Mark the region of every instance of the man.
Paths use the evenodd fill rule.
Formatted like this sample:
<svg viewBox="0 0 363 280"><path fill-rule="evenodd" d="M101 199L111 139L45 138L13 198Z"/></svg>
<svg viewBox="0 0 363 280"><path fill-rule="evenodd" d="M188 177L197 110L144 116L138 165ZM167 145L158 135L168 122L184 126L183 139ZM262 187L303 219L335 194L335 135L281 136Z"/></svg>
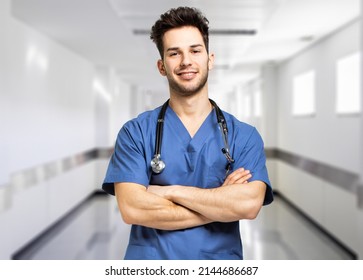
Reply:
<svg viewBox="0 0 363 280"><path fill-rule="evenodd" d="M224 132L222 123L219 127L216 115L219 109L215 103L208 98L208 73L213 67L214 55L209 53L208 44L208 21L197 9L186 7L172 9L162 15L152 28L151 37L157 46L162 58L156 63L160 74L166 77L169 85L170 99L165 105L165 116L159 117L161 108L146 112L126 123L119 133L103 186L104 191L115 194L123 220L132 225L129 243L125 259L243 259L239 225L239 220L255 218L263 205L271 203L273 199L272 192L265 164L265 158L262 139L255 128L239 121L229 114L222 113L229 130ZM162 172L153 172L150 162L155 155L159 161L161 156L166 166ZM155 147L161 135L156 132L157 123L163 123L162 136L163 144L159 152Z"/></svg>

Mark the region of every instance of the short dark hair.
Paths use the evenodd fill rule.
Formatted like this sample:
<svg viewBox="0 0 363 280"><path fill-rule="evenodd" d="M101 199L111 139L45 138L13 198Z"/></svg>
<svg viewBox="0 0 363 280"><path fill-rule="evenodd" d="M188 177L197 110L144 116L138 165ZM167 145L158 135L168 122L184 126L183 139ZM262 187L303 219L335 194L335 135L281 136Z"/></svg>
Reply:
<svg viewBox="0 0 363 280"><path fill-rule="evenodd" d="M198 28L202 36L207 52L209 52L209 22L207 18L197 9L192 7L179 7L171 9L163 14L159 18L152 27L151 30L150 38L156 45L160 54L161 58L163 58L163 37L166 32L172 29L186 26L190 26Z"/></svg>

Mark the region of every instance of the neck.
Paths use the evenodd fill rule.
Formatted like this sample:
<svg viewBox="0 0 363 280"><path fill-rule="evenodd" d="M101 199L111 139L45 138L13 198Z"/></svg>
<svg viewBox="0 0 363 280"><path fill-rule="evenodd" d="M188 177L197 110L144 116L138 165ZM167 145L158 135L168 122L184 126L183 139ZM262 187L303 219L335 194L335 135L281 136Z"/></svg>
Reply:
<svg viewBox="0 0 363 280"><path fill-rule="evenodd" d="M189 96L188 97L177 95L171 95L170 98L169 105L180 118L199 118L197 117L208 115L212 109L212 106L209 100L207 95L203 95Z"/></svg>
<svg viewBox="0 0 363 280"><path fill-rule="evenodd" d="M210 113L212 111L213 107L209 100L207 95L205 96L189 96L191 97L171 96L170 98L169 105L178 116L191 136L192 137L194 136L207 117Z"/></svg>

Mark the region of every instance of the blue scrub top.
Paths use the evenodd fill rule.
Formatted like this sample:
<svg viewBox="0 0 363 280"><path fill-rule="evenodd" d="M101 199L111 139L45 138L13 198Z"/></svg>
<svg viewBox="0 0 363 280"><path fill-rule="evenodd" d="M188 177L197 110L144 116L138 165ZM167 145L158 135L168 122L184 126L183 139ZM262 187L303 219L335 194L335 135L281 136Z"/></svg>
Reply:
<svg viewBox="0 0 363 280"><path fill-rule="evenodd" d="M221 186L225 178L225 169L227 161L221 150L224 146L223 140L217 121L215 110L211 112L192 139L177 114L169 107L166 109L161 156L167 167L158 175L152 173L150 163L155 151L156 126L157 120L161 107L154 110L143 113L123 126L118 135L114 152L111 158L102 188L108 193L114 195L114 182L132 182L146 186L151 185L178 185L193 186L203 188L213 188ZM242 248L238 221L226 223L216 222L201 226L180 230L169 231L155 229L137 225L132 225L129 243L124 259L243 259ZM256 129L248 124L239 121L230 114L223 112L228 126L228 136L231 154L234 159L233 170L242 167L251 171L252 177L249 181L259 180L265 182L267 186L264 202L265 206L273 201L272 189L270 184L266 167L263 141Z"/></svg>

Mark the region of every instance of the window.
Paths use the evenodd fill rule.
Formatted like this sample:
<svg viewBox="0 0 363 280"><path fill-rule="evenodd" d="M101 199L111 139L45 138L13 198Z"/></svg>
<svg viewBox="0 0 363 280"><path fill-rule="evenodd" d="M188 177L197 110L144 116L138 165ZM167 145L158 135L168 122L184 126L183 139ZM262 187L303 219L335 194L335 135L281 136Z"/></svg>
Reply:
<svg viewBox="0 0 363 280"><path fill-rule="evenodd" d="M312 70L299 75L295 77L294 76L293 85L292 108L292 112L293 116L307 116L315 114L315 71Z"/></svg>
<svg viewBox="0 0 363 280"><path fill-rule="evenodd" d="M360 53L356 53L338 60L336 66L336 72L337 76L336 81L337 82L336 89L336 110L337 114L350 114L359 113L361 110L361 95L360 90L361 76Z"/></svg>

